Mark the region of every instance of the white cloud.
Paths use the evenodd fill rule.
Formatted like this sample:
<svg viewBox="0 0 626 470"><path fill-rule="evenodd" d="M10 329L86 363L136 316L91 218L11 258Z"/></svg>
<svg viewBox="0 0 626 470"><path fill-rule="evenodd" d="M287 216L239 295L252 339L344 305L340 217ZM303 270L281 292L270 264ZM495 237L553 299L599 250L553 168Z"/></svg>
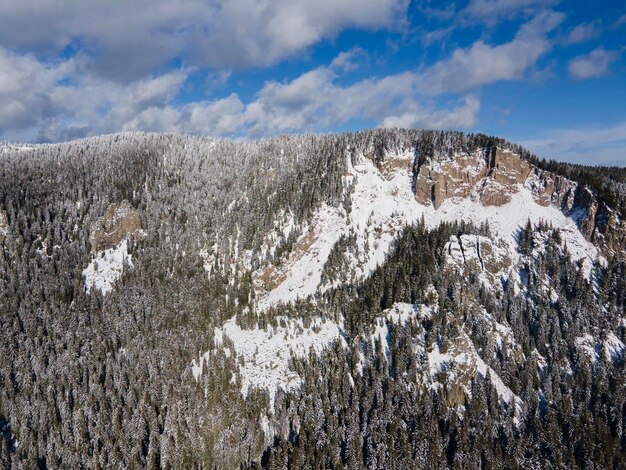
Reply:
<svg viewBox="0 0 626 470"><path fill-rule="evenodd" d="M282 84L273 82L265 85L259 93L256 100L248 105L245 116L251 124L249 132L253 135L257 135L294 130L311 130L335 126L356 119L364 119L379 123L385 118L415 102L414 75L410 73L404 73L388 76L381 79L369 79L360 81L348 86L337 85L334 81L336 77L332 70L322 67L305 74L290 83Z"/></svg>
<svg viewBox="0 0 626 470"><path fill-rule="evenodd" d="M51 98L50 91L58 87L58 82L67 79L73 66L70 61L54 65L45 65L31 56L12 54L0 47L0 128L22 128L34 125L40 120L59 112L59 106Z"/></svg>
<svg viewBox="0 0 626 470"><path fill-rule="evenodd" d="M569 61L568 66L569 73L575 78L584 80L585 79L595 78L603 76L608 72L609 65L618 58L618 54L613 51L608 51L600 47L587 54L579 56Z"/></svg>
<svg viewBox="0 0 626 470"><path fill-rule="evenodd" d="M332 38L345 28L375 29L401 29L406 23L408 0L318 0L314 2L307 0L163 0L91 0L52 2L45 0L21 0L17 2L0 2L0 46L13 50L35 52L40 56L54 57L68 45L75 45L97 60L91 61L91 71L106 77L129 82L154 72L155 67L162 67L175 58L183 58L186 65L213 68L233 68L265 66L299 53L322 40Z"/></svg>
<svg viewBox="0 0 626 470"><path fill-rule="evenodd" d="M79 57L51 64L46 64L29 55L18 55L10 53L0 47L0 136L19 135L28 140L62 140L92 134L122 130L133 120L138 121L143 112L155 114L157 109L163 110L164 105L175 98L188 75L188 70L177 70L153 77L137 80L129 84L124 84L82 71L85 63Z"/></svg>
<svg viewBox="0 0 626 470"><path fill-rule="evenodd" d="M549 7L557 2L557 0L470 0L468 4L460 13L460 17L462 21L480 22L489 25L494 25L503 20L507 20L513 18L521 13L526 14L532 14Z"/></svg>
<svg viewBox="0 0 626 470"><path fill-rule="evenodd" d="M338 74L352 62L355 51L341 54L334 59L329 67L319 67L303 74L290 82L282 83L272 81L265 83L254 99L245 105L238 100L238 107L228 114L227 122L240 127L245 134L255 136L294 131L308 131L331 128L356 119L370 121L382 126L389 127L466 128L475 125L481 102L471 92L487 84L503 80L521 79L552 46L546 35L561 22L563 15L552 12L544 12L522 26L511 42L495 46L478 41L468 48L455 50L449 58L436 63L432 66L382 77L362 80L349 85L338 85ZM216 124L211 112L202 111L212 103L197 104L197 122L190 129L208 128ZM460 101L448 106L437 105L435 97L449 93L461 94ZM218 125L219 130L228 132L231 126ZM205 115L208 119L204 125L197 125ZM181 121L182 128L188 125Z"/></svg>
<svg viewBox="0 0 626 470"><path fill-rule="evenodd" d="M177 126L185 132L201 134L228 135L241 131L245 123L244 115L245 107L237 95L233 94L225 98L208 102L188 104L184 107L177 120Z"/></svg>
<svg viewBox="0 0 626 470"><path fill-rule="evenodd" d="M65 115L73 128L88 129L90 133L101 133L117 131L121 129L134 128L128 123L140 121L142 113L155 113L157 109L161 109L176 96L187 77L187 71L177 70L159 76L138 80L128 85L124 85L114 81L91 75L83 75L74 87L57 87L50 92L51 99L61 108L65 110ZM161 126L152 130L165 130Z"/></svg>
<svg viewBox="0 0 626 470"><path fill-rule="evenodd" d="M541 157L561 160L590 165L596 164L626 166L626 121L610 126L601 126L559 130L552 132L543 138L522 141L521 144Z"/></svg>
<svg viewBox="0 0 626 470"><path fill-rule="evenodd" d="M480 108L480 102L475 96L469 95L463 99L462 104L450 110L438 110L429 112L417 106L400 115L394 115L386 117L382 122L382 127L417 128L442 129L449 129L468 128L476 125L476 117Z"/></svg>
<svg viewBox="0 0 626 470"><path fill-rule="evenodd" d="M425 70L421 78L420 87L422 91L434 94L445 92L461 92L487 84L502 80L520 79L527 70L534 65L539 58L549 50L552 46L546 35L563 21L563 14L548 11L537 16L532 20L521 27L511 42L496 46L489 45L479 40L468 48L455 50L450 59L439 62L429 69Z"/></svg>
<svg viewBox="0 0 626 470"><path fill-rule="evenodd" d="M483 86L497 81L521 79L551 47L547 36L561 20L561 14L546 12L523 25L510 42L493 46L479 40L468 48L454 50L450 57L431 66L346 83L344 73L355 68L357 61L367 57L365 52L357 48L340 54L328 65L312 69L287 82L266 81L252 99L244 101L236 94L213 100L205 100L184 105L176 104L176 98L191 75L200 73L196 68L189 67L124 83L93 73L91 57L79 56L52 65L45 65L32 57L12 55L0 48L0 64L5 61L0 77L1 112L6 118L3 137L12 129L18 129L30 139L59 140L121 130L175 131L212 135L261 136L284 132L311 131L331 129L351 122L365 122L383 126L409 126L435 128L467 128L476 125L480 102L475 92ZM207 81L228 79L228 71L220 77L209 77Z"/></svg>
<svg viewBox="0 0 626 470"><path fill-rule="evenodd" d="M359 47L355 47L347 51L339 53L332 61L330 67L345 72L354 70L358 68L358 61L365 59L368 57L367 51Z"/></svg>
<svg viewBox="0 0 626 470"><path fill-rule="evenodd" d="M566 44L576 44L586 42L590 40L595 39L600 33L600 21L597 20L592 22L586 23L582 23L570 29L566 38Z"/></svg>

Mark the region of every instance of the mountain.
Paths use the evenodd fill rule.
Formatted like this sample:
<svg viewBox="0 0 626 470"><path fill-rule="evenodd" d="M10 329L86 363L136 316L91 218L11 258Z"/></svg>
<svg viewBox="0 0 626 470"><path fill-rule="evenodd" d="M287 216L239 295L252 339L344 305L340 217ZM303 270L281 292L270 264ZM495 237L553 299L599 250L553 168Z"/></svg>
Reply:
<svg viewBox="0 0 626 470"><path fill-rule="evenodd" d="M0 360L0 456L3 467L80 468L367 468L588 467L621 468L626 460L626 310L626 269L625 174L619 169L577 166L541 160L513 143L480 134L394 129L332 135L283 136L259 141L235 141L166 134L123 133L58 144L4 147L0 149L0 324L4 332Z"/></svg>

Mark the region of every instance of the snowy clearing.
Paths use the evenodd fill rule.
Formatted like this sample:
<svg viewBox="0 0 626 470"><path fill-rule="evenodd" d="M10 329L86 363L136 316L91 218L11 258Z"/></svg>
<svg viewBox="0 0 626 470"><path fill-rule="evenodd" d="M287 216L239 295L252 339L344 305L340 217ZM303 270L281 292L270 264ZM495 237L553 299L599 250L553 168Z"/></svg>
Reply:
<svg viewBox="0 0 626 470"><path fill-rule="evenodd" d="M264 329L242 329L233 318L224 323L222 327L215 329L215 348L223 348L223 337L231 339L234 349L233 353L242 361L239 370L241 381L241 394L246 397L251 386L268 392L272 409L276 393L280 389L287 391L299 387L303 381L298 374L290 369L289 364L292 358L306 358L311 351L319 354L336 340L342 341L343 347L347 347L343 335L342 326L332 321L314 317L306 328L303 321L279 317L277 327L268 326ZM210 360L210 351L200 357L199 361L192 361L192 372L197 381L202 374L205 361Z"/></svg>
<svg viewBox="0 0 626 470"><path fill-rule="evenodd" d="M112 290L115 283L122 275L124 266L126 264L132 267L132 256L128 254L127 245L127 240L123 240L115 247L94 253L94 258L88 266L83 271L86 292L89 293L92 287L99 290L105 295Z"/></svg>

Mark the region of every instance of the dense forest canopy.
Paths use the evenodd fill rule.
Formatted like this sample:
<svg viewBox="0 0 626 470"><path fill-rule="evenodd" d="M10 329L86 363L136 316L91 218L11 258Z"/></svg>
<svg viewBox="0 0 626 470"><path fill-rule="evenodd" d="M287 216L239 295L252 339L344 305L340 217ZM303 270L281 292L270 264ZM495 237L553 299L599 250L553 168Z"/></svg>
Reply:
<svg viewBox="0 0 626 470"><path fill-rule="evenodd" d="M521 290L505 280L491 288L476 265L454 270L449 264L454 239L464 251L463 240L477 240L477 250L498 248L489 227L457 220L430 227L422 220L402 228L384 260L368 277L350 278L347 253L358 251L354 235L343 236L333 247L323 268L322 281L329 288L293 303L257 310L254 273L269 266L278 269L305 238L320 207L340 207L349 214L351 198L345 177L354 161L367 155L379 166L391 155L410 153L413 173L427 162L442 162L492 146L509 149L535 165L590 188L599 201L625 214L624 169L586 167L541 160L518 146L495 137L462 133L393 129L331 135L284 136L258 141L236 141L167 134L127 133L0 152L0 466L4 468L556 468L623 468L626 461L626 383L624 343L626 339L626 263L619 255L594 264L588 277L571 257L556 226L530 223L520 228L516 252ZM324 349L288 359L290 369L301 381L289 390L277 389L275 396L253 386L242 396L241 361L231 337L217 341L217 332L233 317L233 328L315 332L331 321L340 333ZM120 278L108 293L86 288L85 267L103 262L108 244L96 249L93 232L113 206L136 216ZM201 374L194 375L193 360L210 350ZM471 367L458 361L460 356L470 358Z"/></svg>

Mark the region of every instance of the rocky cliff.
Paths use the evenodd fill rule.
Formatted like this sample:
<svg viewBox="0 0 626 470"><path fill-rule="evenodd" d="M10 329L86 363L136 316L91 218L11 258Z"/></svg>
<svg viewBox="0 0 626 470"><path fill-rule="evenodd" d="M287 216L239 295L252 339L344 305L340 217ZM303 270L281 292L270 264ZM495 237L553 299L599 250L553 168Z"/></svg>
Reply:
<svg viewBox="0 0 626 470"><path fill-rule="evenodd" d="M139 212L132 207L129 202L124 200L118 204L113 204L109 205L104 215L95 222L92 228L90 240L92 251L99 251L111 248L115 246L123 240L132 235L138 236L142 235L142 226Z"/></svg>
<svg viewBox="0 0 626 470"><path fill-rule="evenodd" d="M525 187L530 190L535 202L545 207L552 206L559 209L566 215L574 219L586 239L593 242L607 258L616 255L626 258L626 223L620 216L603 202L587 187L553 173L539 169L510 151L495 147L491 147L469 154L464 154L442 162L437 162L427 159L422 163L414 166L413 185L416 200L421 204L432 204L437 210L445 200L469 198L486 206L502 206L511 201L511 197Z"/></svg>

